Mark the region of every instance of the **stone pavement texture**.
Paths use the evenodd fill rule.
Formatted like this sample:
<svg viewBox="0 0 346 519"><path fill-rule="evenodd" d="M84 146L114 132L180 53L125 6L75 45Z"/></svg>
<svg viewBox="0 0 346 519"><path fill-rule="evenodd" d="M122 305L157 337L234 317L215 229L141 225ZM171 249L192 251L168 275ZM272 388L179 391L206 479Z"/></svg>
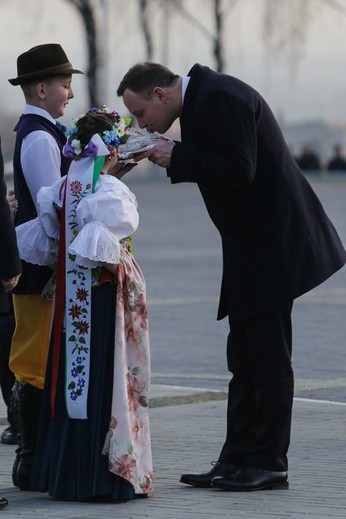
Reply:
<svg viewBox="0 0 346 519"><path fill-rule="evenodd" d="M0 495L8 498L10 506L0 512L1 517L30 519L39 518L57 518L72 519L76 518L165 519L264 518L294 518L325 519L346 517L346 502L345 481L346 471L345 446L346 404L295 400L290 455L290 490L265 491L249 493L232 493L214 489L198 489L179 483L180 473L209 470L211 461L216 459L224 438L226 401L220 400L152 408L151 421L155 479L154 493L148 498L120 504L105 504L75 503L56 501L44 494L20 491L12 486L10 473L14 455L14 447L0 444Z"/></svg>
<svg viewBox="0 0 346 519"><path fill-rule="evenodd" d="M61 502L39 493L23 492L12 486L11 471L15 447L0 444L0 496L8 498L10 506L0 512L0 517L33 519L38 518L200 519L229 518L263 519L282 518L324 519L346 517L346 380L345 376L346 298L346 268L342 270L321 286L297 300L294 309L294 367L296 375L296 398L294 403L291 446L289 453L290 490L232 493L211 489L199 489L178 483L183 472L203 472L211 469L210 462L217 458L225 436L227 372L225 366L225 344L227 323L215 321L220 279L220 248L219 239L207 216L196 187L190 184L171 186L163 177L160 182L155 178L129 183L140 202L141 225L135 236L135 252L147 279L151 333L152 359L151 423L155 482L154 493L148 498L120 504ZM329 175L309 177L346 245L346 175ZM6 409L0 397L0 433L6 426Z"/></svg>

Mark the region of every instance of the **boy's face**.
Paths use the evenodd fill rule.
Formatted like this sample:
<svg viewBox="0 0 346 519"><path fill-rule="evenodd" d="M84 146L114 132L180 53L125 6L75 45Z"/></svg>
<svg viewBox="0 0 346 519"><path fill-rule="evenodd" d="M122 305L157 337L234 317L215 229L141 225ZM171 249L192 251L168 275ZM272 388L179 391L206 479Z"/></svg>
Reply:
<svg viewBox="0 0 346 519"><path fill-rule="evenodd" d="M64 115L65 111L70 99L74 98L74 94L71 85L72 79L72 75L56 76L47 80L45 80L40 83L41 107L48 111L52 117L56 119Z"/></svg>

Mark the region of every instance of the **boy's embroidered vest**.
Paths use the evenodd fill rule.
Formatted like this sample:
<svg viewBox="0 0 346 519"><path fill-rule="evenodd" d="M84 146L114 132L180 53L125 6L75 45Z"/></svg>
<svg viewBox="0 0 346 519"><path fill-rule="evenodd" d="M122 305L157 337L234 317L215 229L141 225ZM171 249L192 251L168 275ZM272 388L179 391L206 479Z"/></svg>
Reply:
<svg viewBox="0 0 346 519"><path fill-rule="evenodd" d="M18 202L18 210L15 217L15 224L16 226L34 218L37 216L35 205L33 201L22 170L20 158L23 139L30 133L37 130L45 131L51 134L56 141L61 153L61 177L67 173L71 160L63 156L62 150L66 140L62 125L59 124L55 125L44 117L34 114L23 114L14 129L17 134L16 139L13 162L15 195ZM12 292L18 294L41 293L52 274L51 268L35 265L22 261L22 275L16 288Z"/></svg>

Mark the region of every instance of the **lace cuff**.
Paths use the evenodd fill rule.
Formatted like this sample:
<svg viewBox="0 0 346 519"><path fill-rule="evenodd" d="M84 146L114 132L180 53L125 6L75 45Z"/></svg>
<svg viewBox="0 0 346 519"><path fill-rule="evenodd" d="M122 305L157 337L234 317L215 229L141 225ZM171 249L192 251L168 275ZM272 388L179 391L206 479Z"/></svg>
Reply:
<svg viewBox="0 0 346 519"><path fill-rule="evenodd" d="M119 263L120 253L120 245L119 241L115 235L111 233L107 226L99 221L95 220L90 222L83 227L68 248L68 252L76 256L76 263L79 265L90 268L95 268L105 262L115 264Z"/></svg>
<svg viewBox="0 0 346 519"><path fill-rule="evenodd" d="M57 262L58 243L47 235L38 217L35 219L24 223L16 227L17 243L21 259L33 264L42 265L52 265Z"/></svg>

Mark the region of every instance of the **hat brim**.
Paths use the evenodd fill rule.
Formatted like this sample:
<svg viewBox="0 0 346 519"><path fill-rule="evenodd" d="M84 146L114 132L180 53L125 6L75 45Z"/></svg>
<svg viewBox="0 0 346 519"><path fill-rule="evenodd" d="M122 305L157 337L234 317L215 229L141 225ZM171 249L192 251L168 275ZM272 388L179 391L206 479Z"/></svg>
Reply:
<svg viewBox="0 0 346 519"><path fill-rule="evenodd" d="M63 66L58 66L48 69L32 73L19 76L17 78L7 79L11 84L15 86L27 83L33 80L37 79L37 80L55 76L64 75L80 74L84 74L84 72L65 65Z"/></svg>

